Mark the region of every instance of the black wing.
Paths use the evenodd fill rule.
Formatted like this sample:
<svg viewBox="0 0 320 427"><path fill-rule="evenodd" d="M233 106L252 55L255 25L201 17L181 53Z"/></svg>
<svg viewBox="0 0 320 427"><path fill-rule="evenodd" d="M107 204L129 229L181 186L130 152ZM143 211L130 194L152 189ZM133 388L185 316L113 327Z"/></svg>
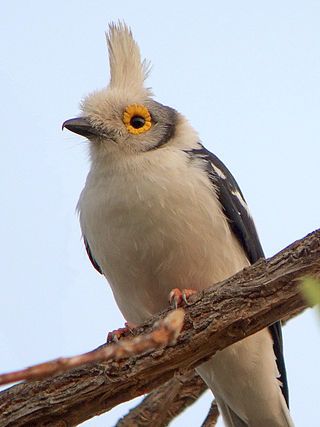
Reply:
<svg viewBox="0 0 320 427"><path fill-rule="evenodd" d="M251 264L255 263L258 259L264 257L264 253L253 221L242 193L233 176L227 168L216 156L199 144L199 149L194 149L186 152L190 155L190 159L202 159L205 163L206 169L210 180L215 186L219 200L229 221L230 227L244 249ZM284 362L281 326L281 322L276 322L269 327L273 340L273 345L278 369L280 374L281 388L288 406L288 390L285 366Z"/></svg>
<svg viewBox="0 0 320 427"><path fill-rule="evenodd" d="M83 236L85 247L89 258L92 264L97 271L101 274L103 274L101 267L99 265L93 256L88 242L85 236Z"/></svg>

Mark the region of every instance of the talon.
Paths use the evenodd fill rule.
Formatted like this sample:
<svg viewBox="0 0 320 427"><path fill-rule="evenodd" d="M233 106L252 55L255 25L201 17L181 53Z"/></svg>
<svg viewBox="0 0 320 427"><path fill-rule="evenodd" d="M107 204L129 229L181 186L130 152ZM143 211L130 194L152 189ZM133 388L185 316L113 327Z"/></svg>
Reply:
<svg viewBox="0 0 320 427"><path fill-rule="evenodd" d="M195 294L196 292L197 294L197 291L192 289L182 289L182 297L184 301L187 304L185 305L189 305L189 304L188 300L190 296Z"/></svg>
<svg viewBox="0 0 320 427"><path fill-rule="evenodd" d="M136 324L132 324L134 323L127 321L129 322L125 322L125 329L126 327L128 331L129 330L132 334L133 328L134 330L137 326Z"/></svg>
<svg viewBox="0 0 320 427"><path fill-rule="evenodd" d="M175 309L176 308L183 302L181 290L177 288L173 288L169 295L169 299L170 305L173 305Z"/></svg>
<svg viewBox="0 0 320 427"><path fill-rule="evenodd" d="M109 344L113 342L117 342L118 341L129 332L132 333L132 331L137 325L134 324L130 322L126 322L125 325L125 327L117 329L108 333L107 340L107 344Z"/></svg>
<svg viewBox="0 0 320 427"><path fill-rule="evenodd" d="M176 308L182 304L183 301L186 305L190 304L188 302L188 298L192 295L198 292L192 289L184 289L180 290L179 288L175 288L170 292L169 297L170 304L175 306L174 307Z"/></svg>
<svg viewBox="0 0 320 427"><path fill-rule="evenodd" d="M110 343L119 341L120 338L125 335L125 333L129 330L126 328L119 328L119 329L109 332L107 337L107 341L108 345Z"/></svg>

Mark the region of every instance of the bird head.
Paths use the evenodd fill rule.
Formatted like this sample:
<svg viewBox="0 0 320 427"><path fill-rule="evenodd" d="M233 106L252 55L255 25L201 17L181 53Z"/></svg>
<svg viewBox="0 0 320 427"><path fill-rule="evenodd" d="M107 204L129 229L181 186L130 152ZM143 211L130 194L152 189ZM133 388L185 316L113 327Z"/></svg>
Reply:
<svg viewBox="0 0 320 427"><path fill-rule="evenodd" d="M139 48L133 37L129 28L123 23L109 24L109 30L106 35L109 55L110 73L110 82L107 88L93 93L84 99L81 105L82 113L81 117L65 121L62 127L90 139L91 144L91 152L120 153L138 153L150 151L164 146L173 139L180 116L176 111L153 100L151 90L144 85L149 72L149 65L145 60L141 60Z"/></svg>

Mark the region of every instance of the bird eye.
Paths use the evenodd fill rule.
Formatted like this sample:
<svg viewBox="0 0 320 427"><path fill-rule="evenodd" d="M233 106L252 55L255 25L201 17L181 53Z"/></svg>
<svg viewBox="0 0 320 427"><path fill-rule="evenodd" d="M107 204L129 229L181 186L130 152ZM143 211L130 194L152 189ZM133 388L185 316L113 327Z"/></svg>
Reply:
<svg viewBox="0 0 320 427"><path fill-rule="evenodd" d="M130 124L133 128L138 129L143 127L145 123L145 119L143 117L139 116L133 116L130 121Z"/></svg>
<svg viewBox="0 0 320 427"><path fill-rule="evenodd" d="M148 110L145 106L141 105L137 106L136 104L132 104L126 108L123 114L123 121L128 131L133 134L139 134L143 133L147 131L151 128L151 116Z"/></svg>

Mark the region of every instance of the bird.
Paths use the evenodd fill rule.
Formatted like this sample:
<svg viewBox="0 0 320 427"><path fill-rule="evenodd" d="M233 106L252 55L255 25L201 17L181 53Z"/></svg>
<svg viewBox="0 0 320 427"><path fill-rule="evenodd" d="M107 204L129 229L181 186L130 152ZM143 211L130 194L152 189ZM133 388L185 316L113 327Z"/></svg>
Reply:
<svg viewBox="0 0 320 427"><path fill-rule="evenodd" d="M265 256L252 218L242 192L231 173L218 157L206 149L196 132L185 117L175 109L155 101L151 89L145 85L151 65L141 58L140 50L129 27L123 22L110 23L106 35L109 55L110 81L107 87L89 94L81 103L81 115L63 122L63 127L86 138L89 143L90 170L77 206L85 248L95 269L105 277L110 285L116 302L125 319L136 325L169 306L168 296L173 289L181 290L181 295L185 296L189 290L200 291L231 276ZM216 353L211 359L197 367L197 371L213 392L225 425L229 427L281 427L294 425L288 407L288 391L280 322L276 323Z"/></svg>

